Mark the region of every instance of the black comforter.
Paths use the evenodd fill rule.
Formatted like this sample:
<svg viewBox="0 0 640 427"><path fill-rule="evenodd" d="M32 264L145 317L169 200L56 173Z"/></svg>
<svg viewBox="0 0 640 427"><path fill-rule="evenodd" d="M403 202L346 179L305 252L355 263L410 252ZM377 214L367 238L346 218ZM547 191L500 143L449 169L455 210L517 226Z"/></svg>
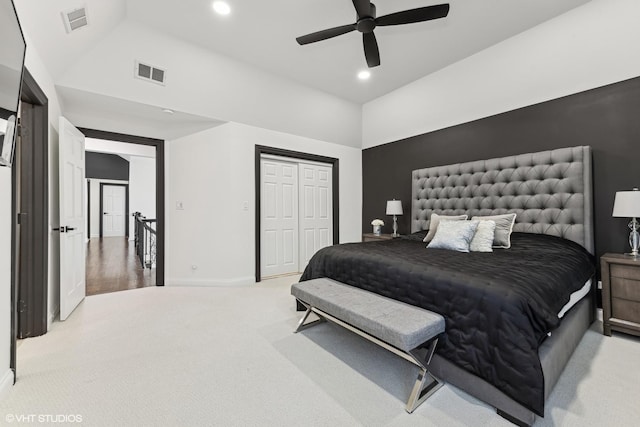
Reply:
<svg viewBox="0 0 640 427"><path fill-rule="evenodd" d="M438 249L426 249L424 243L416 239L397 239L386 241L345 244L324 248L311 259L300 281L326 277L442 314L446 320L446 333L439 342L437 353L458 366L484 379L524 406L540 415L544 416L544 380L537 350L547 334L560 324L557 314L568 301L571 293L581 288L595 272L594 259L584 248L572 242L551 236L513 232L511 249L497 249L492 253L462 253Z"/></svg>

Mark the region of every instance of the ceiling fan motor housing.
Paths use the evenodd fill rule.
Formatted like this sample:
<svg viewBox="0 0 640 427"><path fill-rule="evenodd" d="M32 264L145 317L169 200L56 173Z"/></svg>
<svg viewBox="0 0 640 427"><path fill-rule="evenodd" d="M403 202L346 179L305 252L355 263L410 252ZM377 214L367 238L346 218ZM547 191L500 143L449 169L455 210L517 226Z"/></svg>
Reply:
<svg viewBox="0 0 640 427"><path fill-rule="evenodd" d="M376 16L376 7L372 2L370 5L370 16L357 16L357 20L356 27L357 31L364 33L370 33L376 28L376 24L375 20Z"/></svg>

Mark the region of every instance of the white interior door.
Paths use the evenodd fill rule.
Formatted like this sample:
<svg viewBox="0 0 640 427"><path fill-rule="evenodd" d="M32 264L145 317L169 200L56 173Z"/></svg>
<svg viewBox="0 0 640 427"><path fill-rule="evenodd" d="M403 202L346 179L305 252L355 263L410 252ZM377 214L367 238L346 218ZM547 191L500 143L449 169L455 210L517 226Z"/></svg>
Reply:
<svg viewBox="0 0 640 427"><path fill-rule="evenodd" d="M85 297L85 242L83 230L85 229L84 193L85 171L85 136L63 117L59 119L59 164L60 210L60 320L65 320Z"/></svg>
<svg viewBox="0 0 640 427"><path fill-rule="evenodd" d="M281 162L268 159L261 159L261 166L262 185L261 194L261 276L264 277L299 272L298 216L298 166L294 163Z"/></svg>
<svg viewBox="0 0 640 427"><path fill-rule="evenodd" d="M103 199L102 203L103 207L103 237L125 237L126 205L126 188L123 186L109 185L103 185Z"/></svg>
<svg viewBox="0 0 640 427"><path fill-rule="evenodd" d="M332 167L300 163L299 167L300 233L300 265L299 270L303 271L310 259L318 250L333 244Z"/></svg>

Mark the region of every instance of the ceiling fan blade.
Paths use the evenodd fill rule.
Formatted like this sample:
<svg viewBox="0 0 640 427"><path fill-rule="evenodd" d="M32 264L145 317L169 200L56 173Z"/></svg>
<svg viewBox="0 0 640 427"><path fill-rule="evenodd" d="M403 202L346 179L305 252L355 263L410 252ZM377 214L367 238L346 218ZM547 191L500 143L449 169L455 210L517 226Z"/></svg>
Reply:
<svg viewBox="0 0 640 427"><path fill-rule="evenodd" d="M380 65L380 59L379 50L376 38L374 32L368 33L363 33L363 42L366 60L369 68L372 68Z"/></svg>
<svg viewBox="0 0 640 427"><path fill-rule="evenodd" d="M375 20L377 26L385 26L406 24L422 22L430 20L442 18L447 16L450 8L450 4L442 4L438 5L430 6L408 10L390 14L379 17Z"/></svg>
<svg viewBox="0 0 640 427"><path fill-rule="evenodd" d="M371 7L370 0L352 0L357 13L358 18L361 18L367 16L371 16Z"/></svg>
<svg viewBox="0 0 640 427"><path fill-rule="evenodd" d="M355 24L350 24L320 31L316 32L296 38L296 41L301 45L303 45L320 41L335 37L355 30L356 28Z"/></svg>

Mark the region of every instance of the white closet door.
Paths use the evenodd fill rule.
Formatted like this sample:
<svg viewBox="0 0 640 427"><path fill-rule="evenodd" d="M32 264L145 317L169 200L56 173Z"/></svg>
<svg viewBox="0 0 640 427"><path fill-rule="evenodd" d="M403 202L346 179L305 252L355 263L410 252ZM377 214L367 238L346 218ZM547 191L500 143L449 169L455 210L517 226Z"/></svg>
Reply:
<svg viewBox="0 0 640 427"><path fill-rule="evenodd" d="M298 214L298 164L266 159L261 159L262 186L261 198L261 276L264 277L299 272Z"/></svg>
<svg viewBox="0 0 640 427"><path fill-rule="evenodd" d="M310 259L318 250L333 244L333 217L332 194L332 168L313 164L300 163L299 167L300 221L300 271L304 270Z"/></svg>

